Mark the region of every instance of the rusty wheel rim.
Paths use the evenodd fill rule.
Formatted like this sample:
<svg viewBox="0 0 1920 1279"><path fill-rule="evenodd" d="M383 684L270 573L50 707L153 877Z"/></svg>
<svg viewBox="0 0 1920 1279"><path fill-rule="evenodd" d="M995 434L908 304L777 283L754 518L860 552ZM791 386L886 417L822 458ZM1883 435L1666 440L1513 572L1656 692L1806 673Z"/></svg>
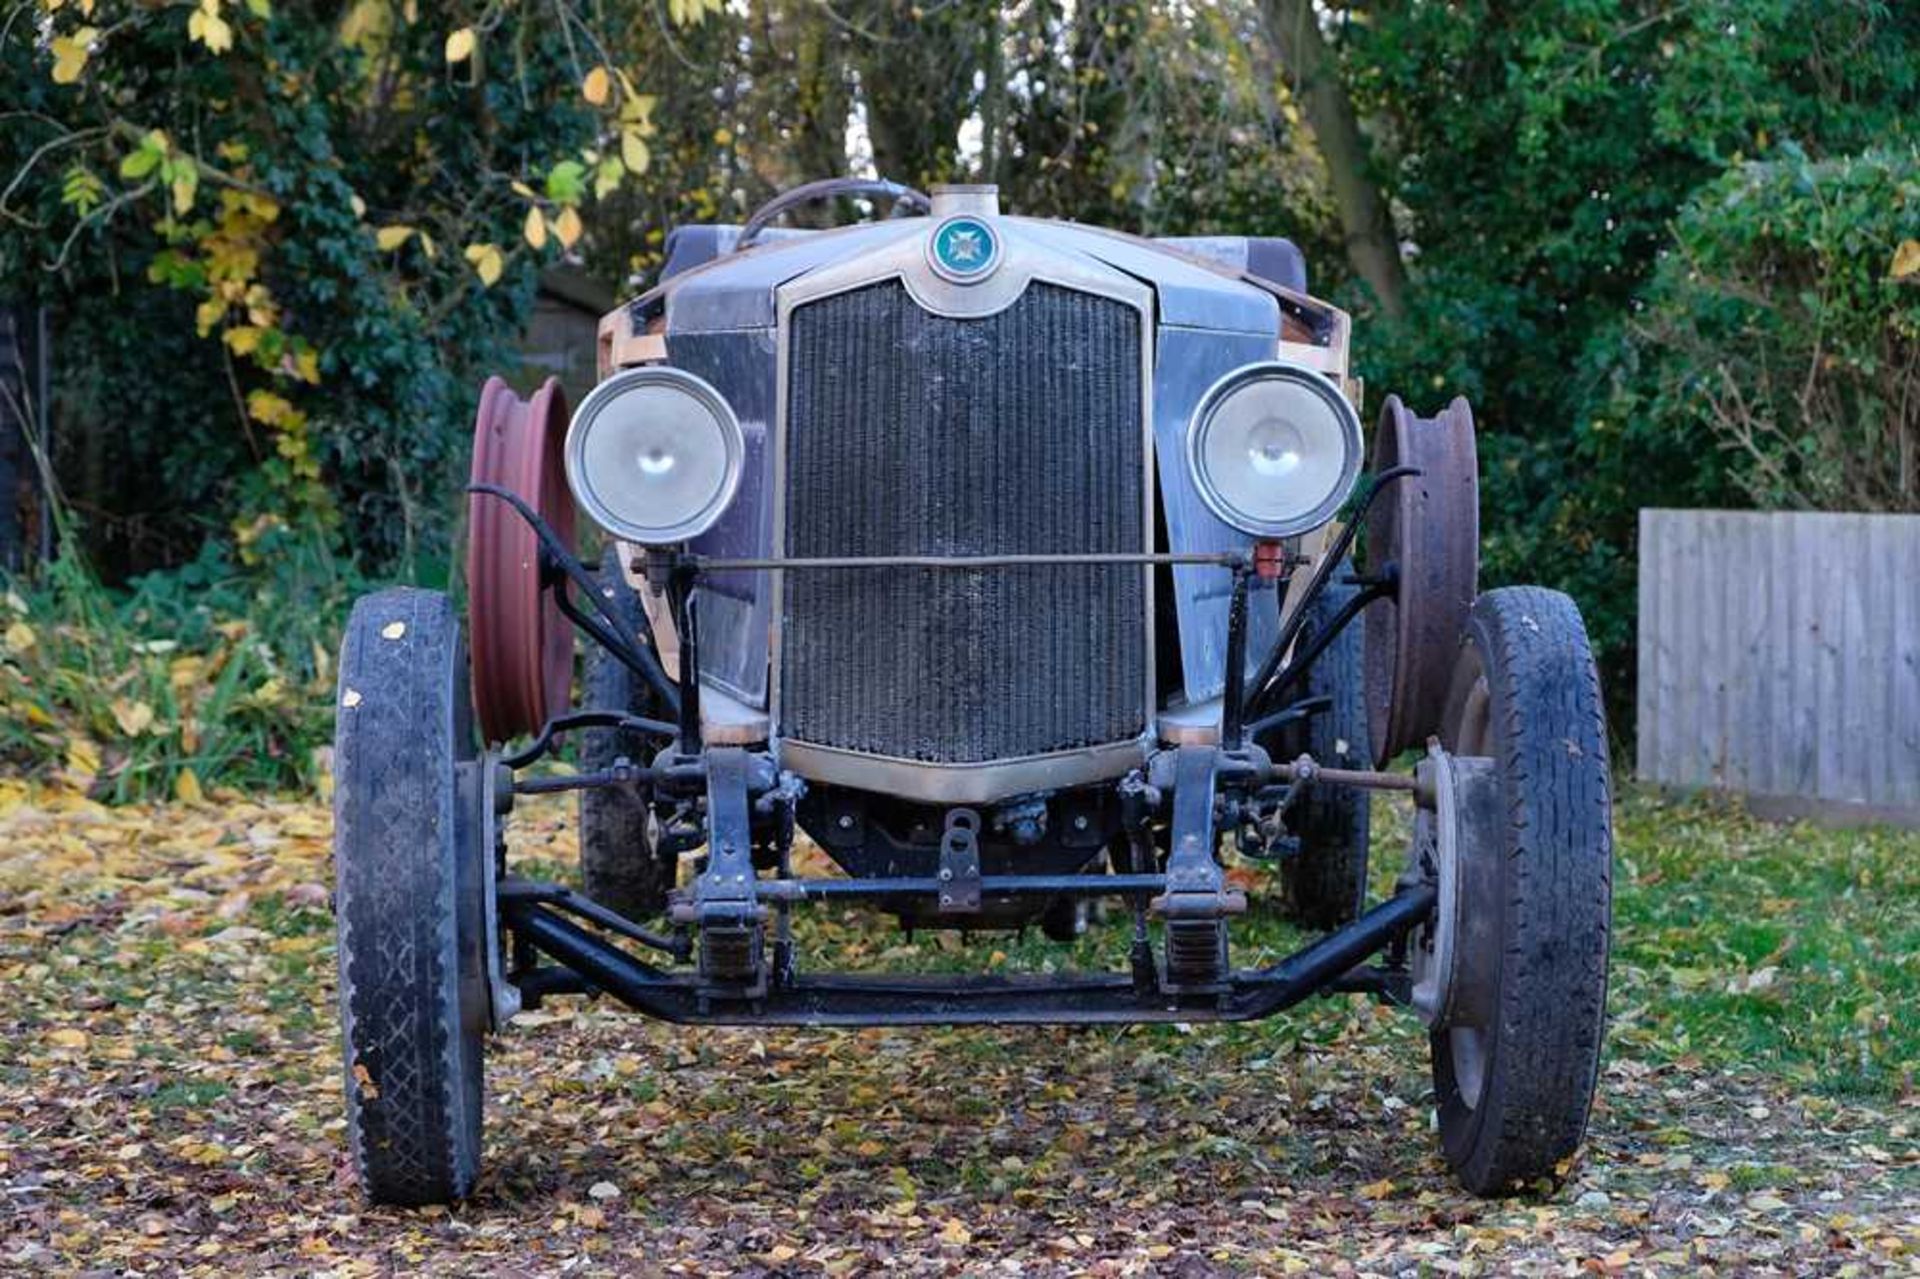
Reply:
<svg viewBox="0 0 1920 1279"><path fill-rule="evenodd" d="M569 700L572 671L572 634L555 598L542 590L538 539L506 502L478 493L470 497L467 569L475 709L484 737L496 743L538 731L552 712ZM574 543L574 511L565 479L562 452L567 421L566 395L552 378L525 400L497 376L483 387L475 428L471 476L473 482L495 484L514 492L535 509L571 550Z"/></svg>
<svg viewBox="0 0 1920 1279"><path fill-rule="evenodd" d="M1374 472L1404 465L1418 466L1422 474L1401 480L1371 508L1367 530L1367 572L1376 575L1393 565L1399 577L1396 595L1370 605L1366 614L1366 673L1369 727L1379 765L1439 731L1459 640L1477 591L1478 527L1477 456L1471 407L1459 396L1434 418L1416 418L1396 396L1384 403L1375 438Z"/></svg>

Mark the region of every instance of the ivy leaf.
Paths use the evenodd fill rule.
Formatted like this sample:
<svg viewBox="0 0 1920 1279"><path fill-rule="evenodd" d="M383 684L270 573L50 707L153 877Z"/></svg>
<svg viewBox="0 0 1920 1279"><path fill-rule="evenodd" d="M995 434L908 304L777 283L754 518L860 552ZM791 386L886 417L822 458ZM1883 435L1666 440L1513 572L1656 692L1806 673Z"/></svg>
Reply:
<svg viewBox="0 0 1920 1279"><path fill-rule="evenodd" d="M537 250L544 248L547 241L547 225L541 209L537 206L533 206L528 209L523 228L523 235L530 246Z"/></svg>
<svg viewBox="0 0 1920 1279"><path fill-rule="evenodd" d="M445 43L445 61L450 64L456 64L464 61L471 57L475 51L477 40L476 34L472 27L463 27L451 33Z"/></svg>
<svg viewBox="0 0 1920 1279"><path fill-rule="evenodd" d="M499 248L491 243L476 243L465 246L464 257L479 275L483 286L491 287L501 276L504 266L504 260Z"/></svg>
<svg viewBox="0 0 1920 1279"><path fill-rule="evenodd" d="M71 84L78 80L92 53L92 48L100 33L98 27L84 26L76 29L70 36L54 38L50 46L55 59L51 77L56 84Z"/></svg>
<svg viewBox="0 0 1920 1279"><path fill-rule="evenodd" d="M609 74L604 66L597 66L588 72L582 83L581 89L583 97L591 104L597 106L605 105L609 97L611 85Z"/></svg>

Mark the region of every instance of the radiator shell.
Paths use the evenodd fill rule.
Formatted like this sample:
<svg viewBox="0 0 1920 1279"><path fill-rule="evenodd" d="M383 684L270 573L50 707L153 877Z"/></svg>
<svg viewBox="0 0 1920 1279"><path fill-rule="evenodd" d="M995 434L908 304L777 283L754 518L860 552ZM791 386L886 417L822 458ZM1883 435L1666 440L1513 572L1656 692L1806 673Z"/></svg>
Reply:
<svg viewBox="0 0 1920 1279"><path fill-rule="evenodd" d="M1035 280L1004 310L974 318L925 310L899 279L885 279L806 302L788 315L783 462L783 552L794 557L1137 552L1148 546L1142 314L1125 301ZM787 742L936 765L969 765L1073 751L1136 739L1147 729L1151 640L1149 577L1137 566L1055 566L962 571L894 568L795 572L785 575L779 609L777 732Z"/></svg>

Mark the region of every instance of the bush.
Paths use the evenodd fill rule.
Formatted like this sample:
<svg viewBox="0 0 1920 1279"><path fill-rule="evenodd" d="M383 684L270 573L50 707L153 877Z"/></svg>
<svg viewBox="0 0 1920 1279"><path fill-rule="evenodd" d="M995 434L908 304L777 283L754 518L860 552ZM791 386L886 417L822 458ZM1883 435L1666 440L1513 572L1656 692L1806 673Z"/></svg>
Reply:
<svg viewBox="0 0 1920 1279"><path fill-rule="evenodd" d="M1695 195L1676 221L1675 246L1658 267L1631 331L1643 374L1617 410L1643 419L1636 431L1680 441L1713 441L1733 483L1760 508L1896 511L1920 509L1920 242L1920 149L1875 151L1819 164L1790 147L1779 161L1739 165Z"/></svg>
<svg viewBox="0 0 1920 1279"><path fill-rule="evenodd" d="M363 582L342 569L317 531L273 528L253 543L257 563L236 565L215 542L186 566L136 579L127 590L111 590L70 550L33 579L9 582L0 611L0 763L6 771L60 783L114 802L201 795L202 784L272 790L315 783L332 730L333 653L341 620Z"/></svg>

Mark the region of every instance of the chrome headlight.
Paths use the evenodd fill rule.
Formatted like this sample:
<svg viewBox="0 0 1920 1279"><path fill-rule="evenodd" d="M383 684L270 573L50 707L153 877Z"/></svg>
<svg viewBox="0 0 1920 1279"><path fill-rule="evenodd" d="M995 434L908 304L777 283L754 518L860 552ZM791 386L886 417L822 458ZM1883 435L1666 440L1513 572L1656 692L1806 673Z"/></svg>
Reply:
<svg viewBox="0 0 1920 1279"><path fill-rule="evenodd" d="M1188 429L1188 459L1199 494L1213 513L1233 528L1259 538L1285 538L1317 527L1333 517L1353 488L1362 458L1361 428L1356 412L1330 380L1316 372L1275 361L1241 367L1216 383L1201 400Z"/></svg>
<svg viewBox="0 0 1920 1279"><path fill-rule="evenodd" d="M600 526L620 539L655 546L684 542L710 529L725 511L739 488L745 457L744 435L734 412L715 388L694 374L662 365L622 371L595 387L582 402L568 430L564 455L568 482L582 509Z"/></svg>

